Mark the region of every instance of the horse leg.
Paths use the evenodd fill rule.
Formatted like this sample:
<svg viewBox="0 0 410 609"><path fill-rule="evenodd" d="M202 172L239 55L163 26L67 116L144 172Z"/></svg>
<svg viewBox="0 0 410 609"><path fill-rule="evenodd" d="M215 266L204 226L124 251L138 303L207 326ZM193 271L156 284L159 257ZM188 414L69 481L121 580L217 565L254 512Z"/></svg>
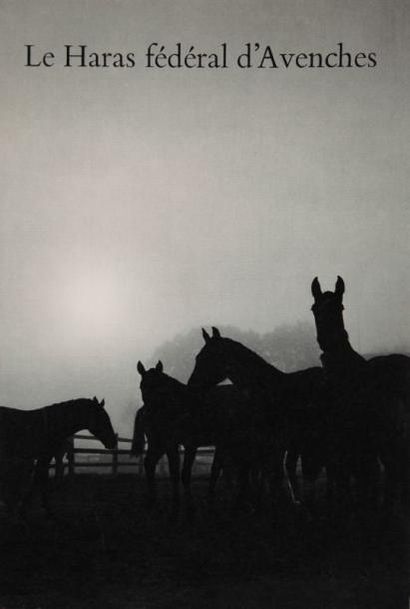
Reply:
<svg viewBox="0 0 410 609"><path fill-rule="evenodd" d="M370 454L359 454L359 460L357 464L357 495L359 512L367 519L368 515L376 508L378 497L378 489L380 478L380 468L378 460L375 454L368 453Z"/></svg>
<svg viewBox="0 0 410 609"><path fill-rule="evenodd" d="M297 470L297 464L299 457L299 451L295 448L297 447L293 447L287 451L285 458L285 468L287 476L288 486L291 499L292 503L298 505L301 503L299 486L298 484L296 472Z"/></svg>
<svg viewBox="0 0 410 609"><path fill-rule="evenodd" d="M180 463L179 446L175 445L167 450L167 455L169 467L169 471L171 480L172 488L172 510L174 514L179 511L180 498L179 493L180 471Z"/></svg>
<svg viewBox="0 0 410 609"><path fill-rule="evenodd" d="M24 517L36 493L39 492L41 497L41 502L42 506L50 517L52 514L50 507L48 492L48 469L52 456L40 457L35 464L31 482L28 489L23 496L19 511L20 515Z"/></svg>
<svg viewBox="0 0 410 609"><path fill-rule="evenodd" d="M407 437L403 434L398 437L395 443L395 460L397 464L397 473L398 499L403 508L406 509L410 507L410 448L409 437Z"/></svg>
<svg viewBox="0 0 410 609"><path fill-rule="evenodd" d="M194 504L192 495L191 490L191 480L192 470L193 464L195 460L197 450L197 446L185 446L184 458L183 463L182 474L181 476L184 489L184 494L186 509L191 512L194 508Z"/></svg>
<svg viewBox="0 0 410 609"><path fill-rule="evenodd" d="M144 461L144 466L146 479L147 491L147 506L150 508L154 506L157 498L156 494L155 471L157 463L164 453L164 451L160 449L156 449L149 446Z"/></svg>
<svg viewBox="0 0 410 609"><path fill-rule="evenodd" d="M400 497L403 507L406 509L410 508L410 442L410 438L404 438L405 442L401 452L402 459L401 476L401 488Z"/></svg>
<svg viewBox="0 0 410 609"><path fill-rule="evenodd" d="M244 463L240 463L237 470L238 482L238 488L234 505L236 509L244 507L249 497L250 486L249 481L250 469L249 465Z"/></svg>
<svg viewBox="0 0 410 609"><path fill-rule="evenodd" d="M250 472L250 476L254 497L254 501L256 510L261 511L263 507L264 499L266 492L266 488L269 484L270 474L267 467L265 467L264 463L259 462L252 465Z"/></svg>
<svg viewBox="0 0 410 609"><path fill-rule="evenodd" d="M284 474L284 465L285 451L283 447L278 447L274 449L270 465L270 488L273 513L277 514L279 507L283 500L284 496L283 488Z"/></svg>
<svg viewBox="0 0 410 609"><path fill-rule="evenodd" d="M235 461L232 456L225 450L220 452L218 461L215 465L216 468L220 467L222 470L222 475L224 483L225 488L232 494L235 485L235 481L237 473L237 469L235 465Z"/></svg>
<svg viewBox="0 0 410 609"><path fill-rule="evenodd" d="M334 485L334 500L332 506L336 518L345 517L351 500L350 485L350 474L349 469L343 459L331 466L330 470Z"/></svg>
<svg viewBox="0 0 410 609"><path fill-rule="evenodd" d="M383 509L388 512L392 511L397 500L401 479L400 473L401 467L401 458L400 451L397 451L394 441L384 446L380 456L385 470L384 494L383 499Z"/></svg>
<svg viewBox="0 0 410 609"><path fill-rule="evenodd" d="M49 496L49 476L48 474L49 464L53 456L49 456L41 459L37 462L37 466L35 474L37 474L39 487L41 496L41 500L43 508L44 508L49 516L52 516L52 510L50 505Z"/></svg>
<svg viewBox="0 0 410 609"><path fill-rule="evenodd" d="M215 491L216 485L224 465L224 459L223 450L217 446L215 448L213 461L211 467L211 472L208 491L208 499L211 504L214 500L215 496Z"/></svg>
<svg viewBox="0 0 410 609"><path fill-rule="evenodd" d="M303 500L311 512L314 511L316 502L316 482L325 466L326 461L327 462L325 445L318 443L313 444L312 441L303 446L300 456L301 460L301 465L303 484ZM326 483L326 491L330 491L330 484Z"/></svg>
<svg viewBox="0 0 410 609"><path fill-rule="evenodd" d="M1 464L1 495L6 507L8 516L14 520L19 516L21 508L21 502L23 501L25 492L24 487L31 475L34 462L32 460L28 461L21 459L17 459L5 457Z"/></svg>
<svg viewBox="0 0 410 609"><path fill-rule="evenodd" d="M307 452L304 451L301 455L301 463L303 482L303 500L311 513L314 511L316 502L316 482L322 468L317 461L313 466L311 455Z"/></svg>
<svg viewBox="0 0 410 609"><path fill-rule="evenodd" d="M328 515L330 515L333 513L335 505L336 485L336 478L335 469L332 463L326 461L325 468L326 480L325 493L325 497L326 507Z"/></svg>
<svg viewBox="0 0 410 609"><path fill-rule="evenodd" d="M61 485L64 477L64 455L59 454L54 457L55 461L55 483L58 487L59 486Z"/></svg>

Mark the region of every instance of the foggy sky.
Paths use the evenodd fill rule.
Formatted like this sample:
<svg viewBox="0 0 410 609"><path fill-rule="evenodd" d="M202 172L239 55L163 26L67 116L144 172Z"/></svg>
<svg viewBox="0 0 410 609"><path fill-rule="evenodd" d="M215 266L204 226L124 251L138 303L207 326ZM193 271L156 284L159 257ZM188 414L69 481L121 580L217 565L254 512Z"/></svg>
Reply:
<svg viewBox="0 0 410 609"><path fill-rule="evenodd" d="M310 281L318 274L324 288L333 286L338 273L346 280L345 319L353 346L363 352L410 348L409 99L410 22L405 0L356 2L329 0L237 1L75 1L0 0L1 149L1 205L0 218L1 404L32 407L81 395L105 395L112 411L123 408L137 393L136 360L149 361L150 354L160 343L195 326L229 324L262 332L302 319L312 323ZM312 70L144 70L145 48L154 40L173 48L177 41L209 52L225 41L233 53L250 41L271 44L275 52L332 51L340 41L351 51L376 51L379 65L374 69ZM86 44L95 51L134 51L139 65L132 69L25 68L25 43L61 56L64 44Z"/></svg>

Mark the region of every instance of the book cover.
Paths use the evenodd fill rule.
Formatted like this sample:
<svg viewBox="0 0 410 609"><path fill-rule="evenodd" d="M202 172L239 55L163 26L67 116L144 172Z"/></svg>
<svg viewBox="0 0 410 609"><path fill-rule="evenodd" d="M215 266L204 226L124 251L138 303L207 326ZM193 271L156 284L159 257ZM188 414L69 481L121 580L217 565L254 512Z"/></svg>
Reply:
<svg viewBox="0 0 410 609"><path fill-rule="evenodd" d="M201 328L216 326L286 372L320 364L312 311L311 281L318 275L324 289L333 289L338 275L346 282L344 321L353 347L363 355L410 351L410 255L409 156L409 7L406 1L277 0L158 0L0 0L1 164L0 247L1 405L26 410L85 396L103 398L115 430L130 439L135 412L142 404L137 361L149 368L161 360L166 372L186 384L203 343ZM371 542L362 528L347 524L343 535L298 511L278 522L268 510L231 515L229 500L221 496L216 515L206 510L206 478L197 472L193 485L197 506L194 521L169 518L167 477L162 480L159 505L153 513L143 509L144 481L135 471L113 479L83 474L81 487L55 489L56 519L47 519L37 505L26 525L10 522L2 510L0 604L5 609L75 607L247 607L407 608L407 520L401 515Z"/></svg>

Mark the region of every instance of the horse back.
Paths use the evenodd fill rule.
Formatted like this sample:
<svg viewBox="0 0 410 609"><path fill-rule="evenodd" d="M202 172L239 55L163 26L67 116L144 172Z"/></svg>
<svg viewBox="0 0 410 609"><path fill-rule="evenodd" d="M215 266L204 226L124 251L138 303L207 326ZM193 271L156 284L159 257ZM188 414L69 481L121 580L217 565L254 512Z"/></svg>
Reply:
<svg viewBox="0 0 410 609"><path fill-rule="evenodd" d="M286 409L304 410L308 407L322 403L324 391L324 373L323 368L317 366L285 374L283 378L280 394L281 401Z"/></svg>
<svg viewBox="0 0 410 609"><path fill-rule="evenodd" d="M367 385L370 391L387 393L394 397L410 398L410 357L397 354L391 354L391 355L375 357L367 361L366 369L367 371Z"/></svg>
<svg viewBox="0 0 410 609"><path fill-rule="evenodd" d="M38 450L37 443L41 427L42 419L41 409L31 410L27 411L18 409L0 406L0 453L2 457L11 456L18 456L24 458L28 458L35 457Z"/></svg>

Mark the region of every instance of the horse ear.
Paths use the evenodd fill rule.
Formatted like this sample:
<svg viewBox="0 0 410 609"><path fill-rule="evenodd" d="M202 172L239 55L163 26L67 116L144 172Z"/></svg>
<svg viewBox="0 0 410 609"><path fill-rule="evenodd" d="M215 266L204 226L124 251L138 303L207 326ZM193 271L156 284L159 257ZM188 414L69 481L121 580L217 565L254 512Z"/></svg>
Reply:
<svg viewBox="0 0 410 609"><path fill-rule="evenodd" d="M142 377L144 375L146 371L144 366L141 361L138 361L137 366L137 370Z"/></svg>
<svg viewBox="0 0 410 609"><path fill-rule="evenodd" d="M97 398L95 395L92 400L93 402L97 404L99 403Z"/></svg>
<svg viewBox="0 0 410 609"><path fill-rule="evenodd" d="M311 291L314 298L316 301L322 294L321 286L317 277L315 277L312 282L311 287Z"/></svg>
<svg viewBox="0 0 410 609"><path fill-rule="evenodd" d="M339 276L338 275L335 287L335 293L338 297L342 298L343 294L344 294L345 288L344 280Z"/></svg>
<svg viewBox="0 0 410 609"><path fill-rule="evenodd" d="M213 335L212 333L212 338L216 338L217 339L221 338L221 336L220 332L217 327L212 327Z"/></svg>
<svg viewBox="0 0 410 609"><path fill-rule="evenodd" d="M208 343L211 339L211 338L204 328L202 328L202 335L205 341L205 343Z"/></svg>
<svg viewBox="0 0 410 609"><path fill-rule="evenodd" d="M99 405L100 405L101 408L104 408L105 404L105 399L103 398Z"/></svg>
<svg viewBox="0 0 410 609"><path fill-rule="evenodd" d="M158 360L158 361L155 368L156 370L157 371L162 373L163 371L163 365L161 361L162 360Z"/></svg>

